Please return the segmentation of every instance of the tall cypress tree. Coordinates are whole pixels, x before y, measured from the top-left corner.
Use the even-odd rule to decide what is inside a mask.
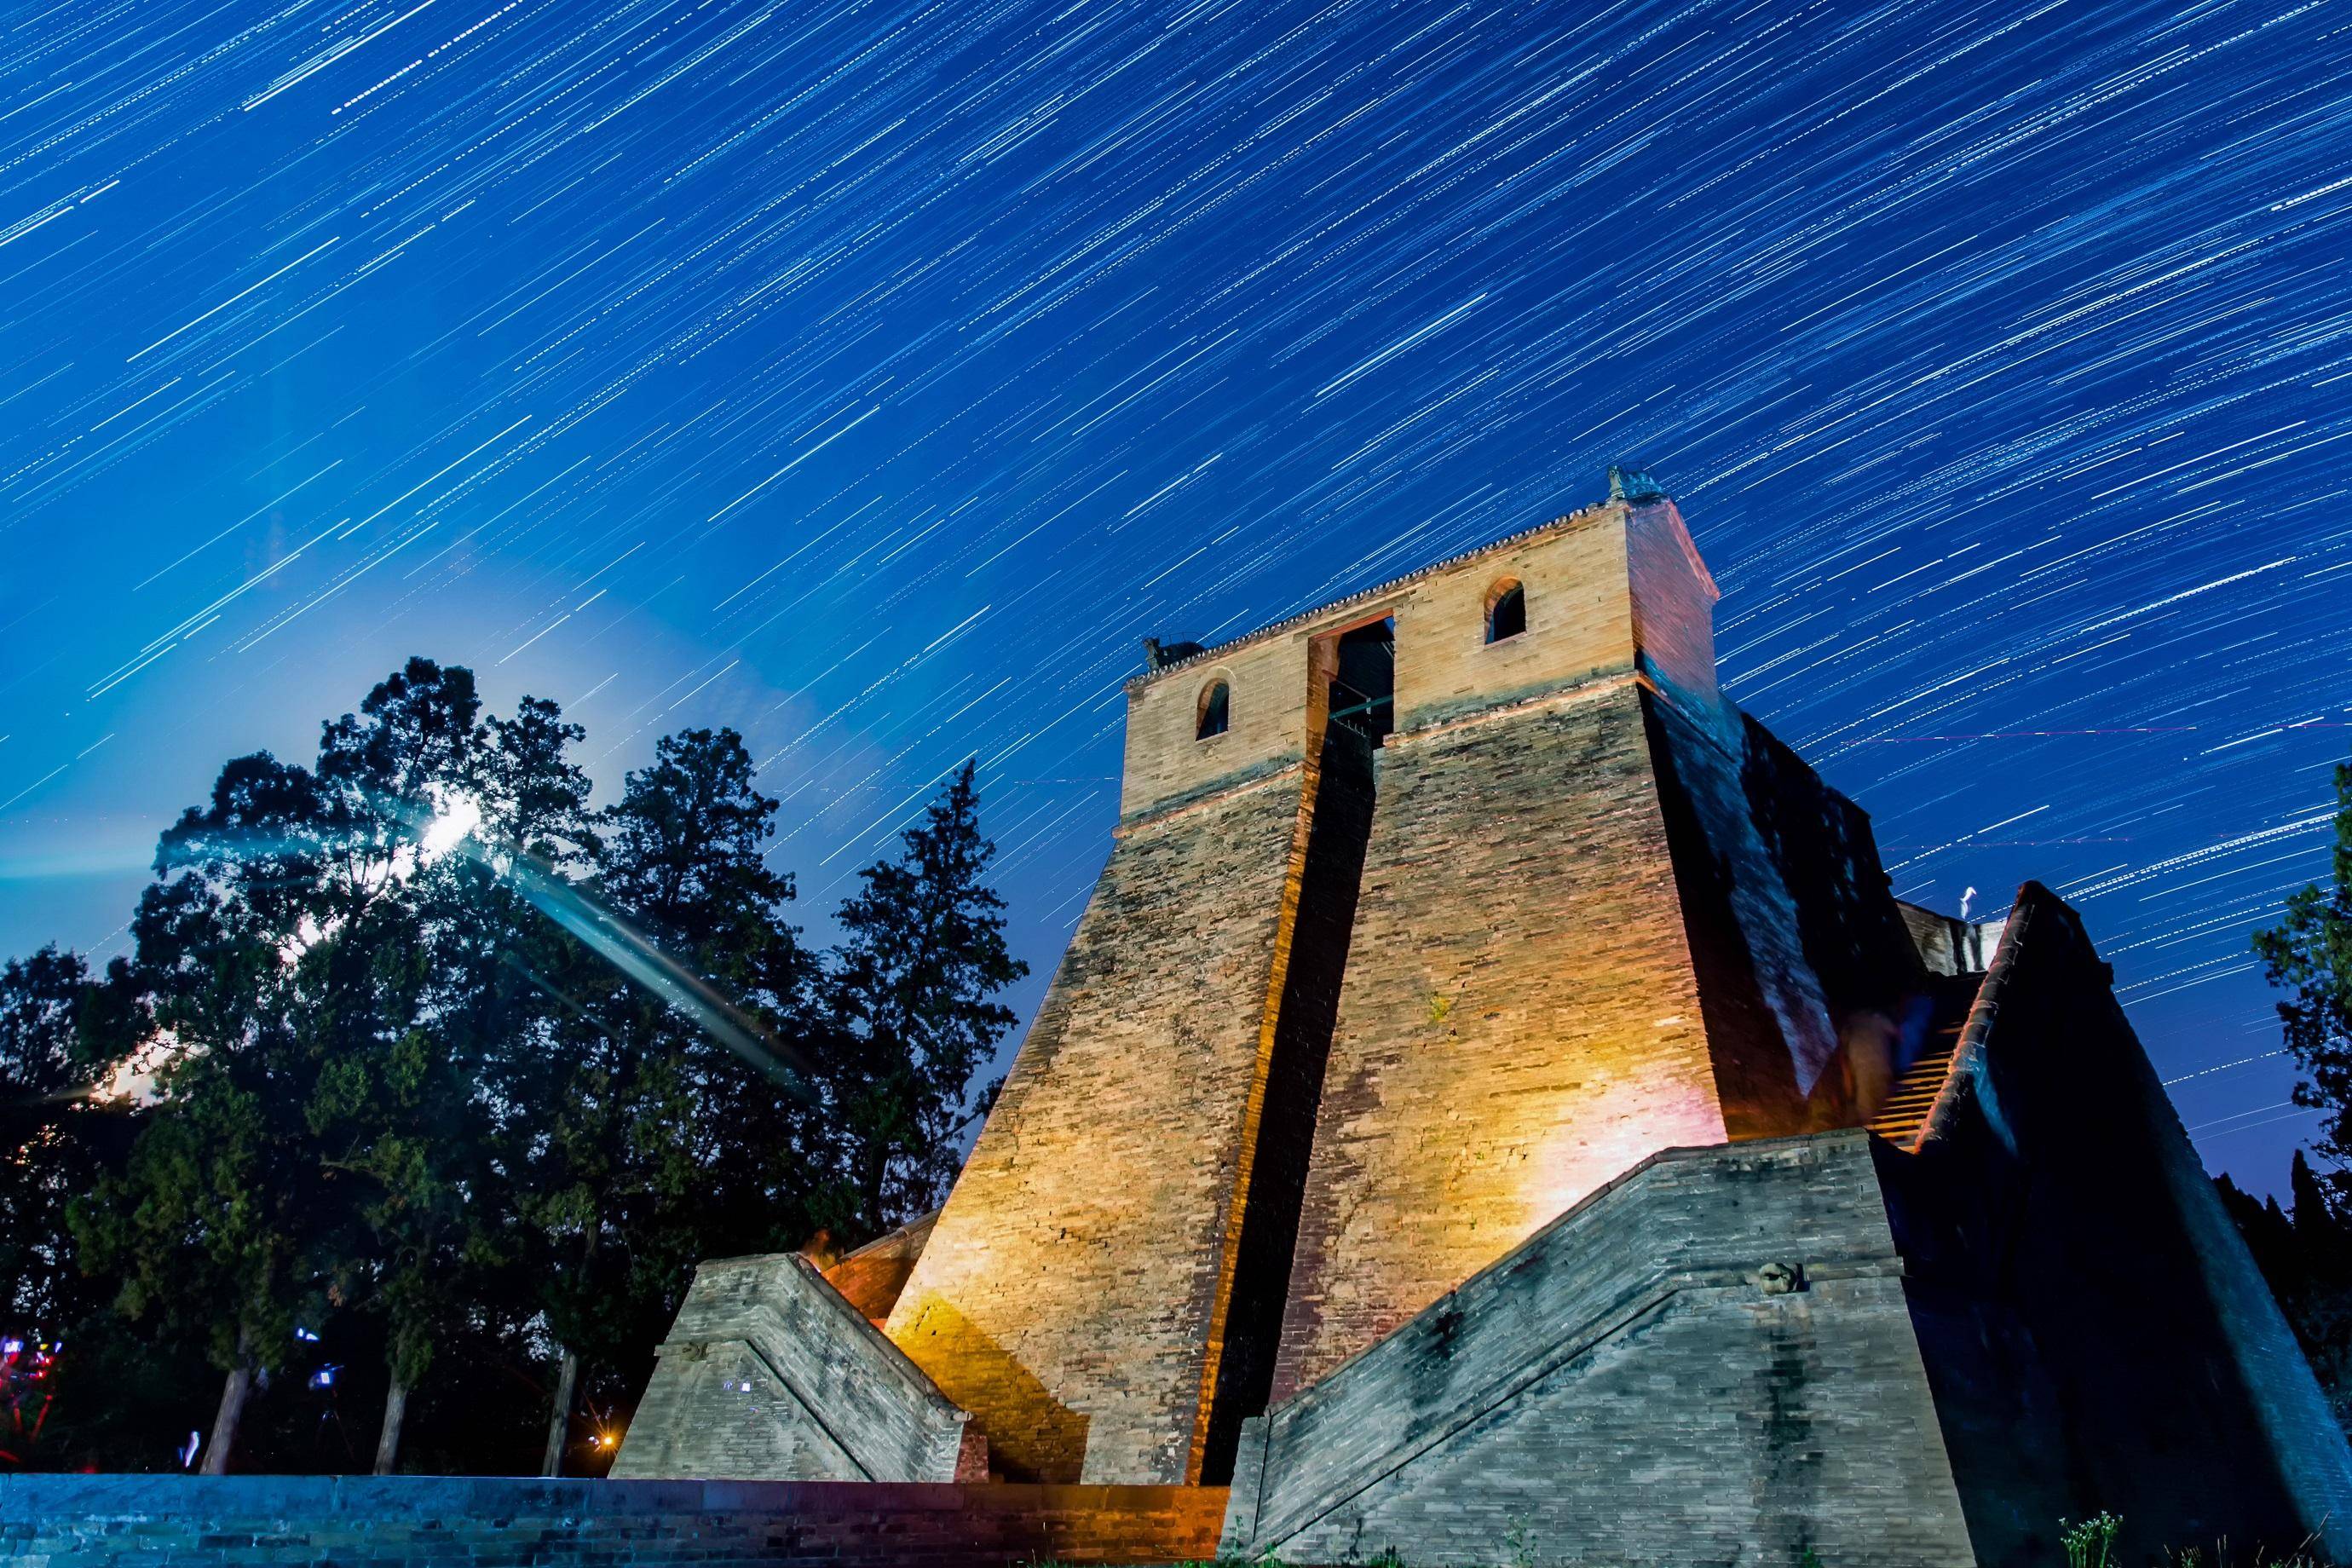
[[[914,827],[902,834],[899,856],[863,870],[861,889],[844,903],[837,918],[845,936],[828,973],[829,1079],[840,1141],[841,1218],[852,1239],[874,1236],[937,1205],[960,1166],[963,1133],[993,1100],[997,1083],[973,1088],[1015,1016],[994,996],[1028,972],[1003,942],[1003,900],[983,880],[995,847],[982,833],[973,764],[967,761]]]

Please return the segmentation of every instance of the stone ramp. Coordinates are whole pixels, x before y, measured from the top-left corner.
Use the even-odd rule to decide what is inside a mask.
[[[1590,1563],[1793,1562],[1809,1547],[1824,1560],[1963,1564],[1975,1561],[1908,1311],[1869,1135],[1860,1130],[1659,1154],[1597,1193],[1322,1381],[1244,1426],[1223,1550],[1309,1563],[1364,1561],[1392,1546],[1418,1565],[1509,1562],[1517,1541]]]
[[[709,1261],[698,1268],[615,1459],[614,1479],[714,1478],[730,1479],[935,1482],[986,1479],[985,1441],[967,1413],[956,1405],[807,1259],[794,1253]]]

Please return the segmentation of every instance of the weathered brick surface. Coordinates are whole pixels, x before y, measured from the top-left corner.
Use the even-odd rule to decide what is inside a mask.
[[[1131,687],[1120,839],[1000,1100],[888,1321],[888,1333],[955,1400],[975,1413],[1006,1476],[1139,1483],[1197,1479],[1213,1464],[1210,1394],[1238,1381],[1222,1373],[1238,1260],[1291,1226],[1249,1203],[1270,1093],[1289,1080],[1275,1058],[1317,783],[1328,637],[1348,626],[1394,615],[1400,722],[1427,726],[1506,703],[1542,703],[1598,672],[1631,675],[1636,656],[1628,535],[1643,536],[1654,601],[1710,593],[1671,506],[1594,509],[1395,585],[1255,635]],[[1630,1075],[1657,1059],[1637,1050],[1623,1063],[1625,1100],[1585,1120],[1580,1140],[1609,1147],[1570,1174],[1545,1169],[1510,1214],[1471,1215],[1487,1233],[1415,1277],[1443,1289],[1599,1180],[1663,1142],[1721,1136],[1704,1093],[1671,1073],[1638,1089]],[[1625,904],[1640,906],[1645,949],[1672,937],[1672,895],[1651,881],[1625,900],[1601,891],[1632,866],[1605,844],[1564,849],[1593,899],[1537,918],[1555,947],[1586,948]],[[1511,1108],[1473,1140],[1505,1166],[1527,1157],[1522,1132],[1561,1105]],[[1504,580],[1525,586],[1528,631],[1497,645],[1483,637],[1486,597]],[[1203,740],[1195,731],[1202,691],[1220,680],[1230,688],[1229,730]],[[1647,1010],[1639,1026],[1701,1036],[1695,998]],[[1534,1009],[1548,1025],[1596,1003],[1593,986],[1570,996],[1555,985]],[[1619,692],[1618,750],[1638,751],[1638,712],[1630,686]],[[1639,1011],[1657,997],[1654,973],[1639,974],[1613,1003]],[[1509,1074],[1503,1058],[1555,1044],[1523,1029],[1487,1057]],[[1669,1102],[1685,1112],[1653,1128],[1603,1124]],[[1394,1236],[1425,1212],[1409,1202],[1382,1211]],[[1678,637],[1705,640],[1704,605],[1683,612]],[[1658,843],[1654,806],[1633,806],[1636,826]],[[1523,968],[1558,968],[1563,953],[1529,950]],[[1359,919],[1354,952],[1385,932]],[[1507,1094],[1483,1093],[1474,1115],[1508,1103]],[[1346,1197],[1372,1215],[1388,1194]],[[1616,1031],[1623,1021],[1612,1013],[1580,1027]],[[1526,760],[1538,767],[1577,764],[1565,754]],[[1446,831],[1478,814],[1459,801]]]
[[[1875,1109],[1893,1070],[1915,1055],[1927,1017],[1928,979],[1886,884],[1866,816],[1831,788],[1762,726],[1727,708],[1706,708],[1665,689],[1648,701],[1651,753],[1728,1133],[1738,1139],[1855,1125]]]
[[[1361,1561],[1392,1546],[1415,1563],[1793,1563],[1810,1546],[1828,1563],[1973,1563],[1865,1134],[1840,1132],[1662,1154],[1600,1192],[1344,1367],[1245,1428],[1225,1545],[1298,1562]],[[1797,1268],[1803,1288],[1774,1294],[1762,1282],[1768,1264]]]
[[[890,1337],[982,1425],[1001,1473],[1022,1479],[1180,1482],[1195,1474],[1213,1321],[1226,1268],[1226,1236],[1270,1033],[1270,1006],[1289,922],[1303,769],[1256,782],[1128,826],[1115,849],[998,1100],[887,1324]]]
[[[1050,1561],[1076,1564],[1171,1563],[1211,1555],[1226,1502],[1223,1489],[669,1481],[563,1481],[449,1478],[0,1476],[0,1561],[17,1568],[119,1568],[163,1563],[204,1568],[485,1568],[502,1563],[581,1568],[593,1564],[763,1563],[790,1568],[1001,1568]]]
[[[698,1268],[614,1464],[617,1479],[702,1478],[788,1480],[947,1481],[958,1479],[969,1419],[803,1258],[782,1254],[705,1262]]]
[[[1663,1146],[1722,1142],[1725,1132],[1648,753],[1640,689],[1629,675],[1486,720],[1392,737],[1381,760],[1379,796],[1298,1237],[1274,1397],[1307,1386],[1494,1260],[1590,1191]]]
[[[886,1320],[927,1244],[938,1214],[934,1210],[859,1248],[823,1269],[824,1277],[865,1318],[877,1321]]]

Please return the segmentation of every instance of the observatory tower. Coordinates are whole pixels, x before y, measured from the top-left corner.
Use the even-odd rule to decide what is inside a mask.
[[[2004,923],[1976,927],[1894,900],[1864,815],[1718,689],[1710,616],[1717,592],[1674,503],[1643,476],[1614,469],[1605,501],[1213,647],[1151,645],[1129,687],[1120,816],[1108,863],[1003,1089],[944,1207],[824,1272],[797,1255],[709,1262],[696,1278],[614,1474],[1230,1489],[1226,1545],[1297,1562],[1354,1561],[1392,1544],[1416,1562],[1501,1561],[1516,1530],[1577,1561],[1836,1559],[2007,1563],[2045,1552],[2051,1521],[2110,1507],[2173,1542],[2224,1532],[2352,1546],[2352,1458],[2137,1045],[2074,912],[2031,883]]]

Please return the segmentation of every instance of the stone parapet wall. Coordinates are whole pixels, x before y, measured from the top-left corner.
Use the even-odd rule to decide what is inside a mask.
[[[1810,1547],[1825,1562],[1966,1565],[1975,1561],[1917,1345],[1867,1134],[1853,1131],[1663,1153],[1600,1192],[1378,1343],[1244,1429],[1224,1548],[1305,1563],[1362,1562],[1391,1547],[1415,1564],[1495,1564],[1525,1553],[1544,1563],[1794,1563]]]
[[[1072,1564],[1169,1563],[1212,1556],[1227,1497],[1222,1489],[684,1481],[537,1480],[521,1479],[0,1475],[0,1561],[15,1568],[129,1568],[168,1562],[195,1568],[443,1568],[526,1563],[553,1568],[756,1563],[782,1568],[1000,1568],[1048,1561]]]
[[[2250,1557],[2283,1558],[2302,1548],[2332,1561],[2352,1561],[2352,1450],[2110,988],[2111,977],[2074,910],[2037,883],[2021,889],[1952,1069],[1916,1153],[1886,1163],[1888,1200],[1912,1279],[1914,1313],[1982,1560],[2012,1568],[2053,1560],[2052,1521],[2109,1507],[2126,1521],[2118,1557],[2128,1562],[2224,1536]]]
[[[615,1479],[705,1478],[766,1480],[940,1481],[985,1478],[984,1448],[966,1413],[949,1400],[806,1259],[792,1253],[708,1261],[698,1268],[614,1465]]]

